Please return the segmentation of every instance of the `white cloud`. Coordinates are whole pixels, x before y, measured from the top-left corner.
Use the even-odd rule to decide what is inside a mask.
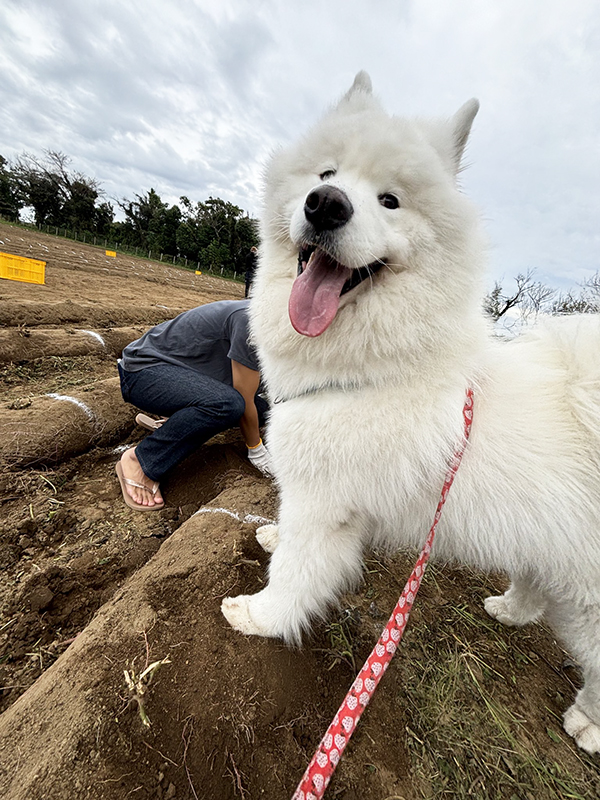
[[[177,3],[135,0],[126,4],[112,0],[65,0],[51,4],[38,0],[6,0],[0,9],[0,152],[11,158],[26,149],[39,154],[45,148],[62,150],[73,157],[75,167],[98,178],[110,196],[129,197],[153,187],[171,203],[184,193],[194,200],[218,194],[254,213],[258,212],[262,164],[271,150],[301,133],[347,88],[358,69],[368,69],[384,105],[393,113],[449,115],[471,96],[478,96],[482,104],[468,152],[471,168],[464,173],[463,184],[482,209],[490,235],[493,275],[510,277],[530,267],[556,285],[570,285],[600,268],[597,229],[600,177],[600,95],[600,9],[595,0],[504,0],[500,3],[465,0],[453,4],[438,0],[309,0],[291,5],[280,0],[183,0]]]

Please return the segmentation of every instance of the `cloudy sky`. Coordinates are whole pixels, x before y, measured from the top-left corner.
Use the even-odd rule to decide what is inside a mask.
[[[504,278],[506,285],[518,273],[535,268],[537,278],[565,290],[600,269],[600,2],[590,0],[251,0],[0,0],[0,154],[10,159],[25,151],[41,156],[43,149],[60,150],[72,157],[72,167],[98,179],[110,200],[145,193],[152,187],[171,204],[184,194],[194,201],[213,195],[230,200],[256,216],[260,213],[261,166],[270,152],[308,127],[351,83],[356,72],[366,68],[386,109],[395,114],[450,115],[466,100],[474,95],[482,101],[468,153],[469,168],[463,175],[464,190],[479,204],[490,238],[490,281]]]

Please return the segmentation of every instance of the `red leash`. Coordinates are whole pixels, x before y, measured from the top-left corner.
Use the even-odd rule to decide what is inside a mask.
[[[359,719],[374,693],[393,656],[402,637],[413,604],[424,574],[441,513],[460,463],[469,437],[473,416],[473,391],[469,387],[463,409],[464,429],[464,438],[456,450],[448,468],[434,520],[421,553],[399,600],[379,640],[358,675],[323,738],[291,800],[318,800],[322,798],[345,748],[358,723]]]

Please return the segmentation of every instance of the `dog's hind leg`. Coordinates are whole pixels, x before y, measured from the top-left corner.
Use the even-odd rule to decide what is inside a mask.
[[[527,577],[514,577],[508,590],[502,595],[488,597],[484,602],[484,608],[489,615],[505,625],[512,626],[521,626],[540,619],[546,609],[546,598],[536,589]]]
[[[244,595],[224,600],[221,607],[223,614],[231,625],[242,633],[284,638],[289,643],[299,643],[303,629],[308,628],[311,619],[324,615],[327,606],[337,599],[340,593],[360,577],[362,565],[362,530],[358,524],[334,522],[309,517],[304,506],[302,515],[299,510],[293,515],[282,515],[280,525],[280,541],[272,556],[269,569],[269,582],[265,589],[252,596]]]
[[[578,693],[574,703],[564,714],[564,730],[572,736],[580,747],[591,754],[600,752],[600,604],[580,605],[574,602],[563,601],[549,604],[546,619],[580,664],[583,674],[583,687]]]

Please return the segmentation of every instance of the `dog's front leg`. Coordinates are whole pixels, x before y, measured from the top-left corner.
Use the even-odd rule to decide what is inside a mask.
[[[264,550],[269,553],[273,553],[276,549],[279,543],[279,526],[276,524],[268,524],[260,527],[256,530],[256,537],[257,541]]]
[[[270,562],[268,586],[257,594],[226,598],[221,605],[223,614],[231,625],[241,633],[283,638],[289,643],[299,644],[303,630],[309,627],[312,618],[323,616],[328,605],[335,601],[341,592],[360,577],[362,562],[362,535],[359,526],[348,523],[311,519],[306,513],[306,504],[304,504],[304,520],[298,515],[281,515],[279,530],[280,540]]]

